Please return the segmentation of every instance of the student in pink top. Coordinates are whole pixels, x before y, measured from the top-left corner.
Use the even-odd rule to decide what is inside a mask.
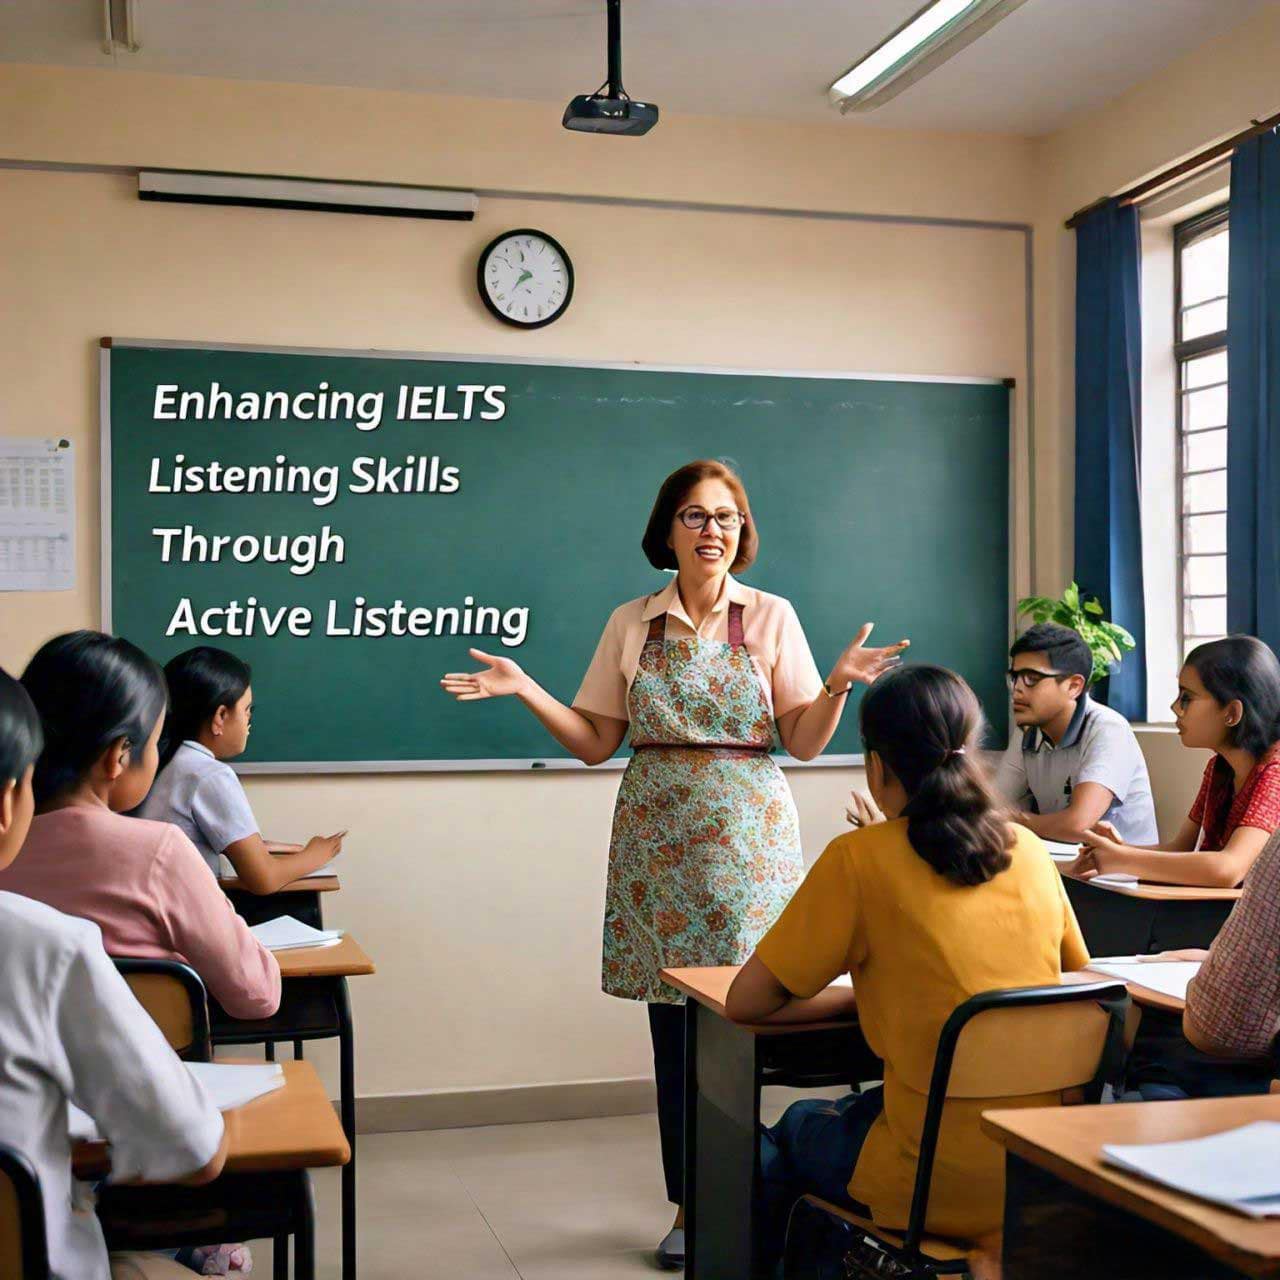
[[[37,810],[21,860],[0,874],[0,887],[98,924],[106,951],[115,956],[177,958],[198,971],[212,997],[233,1017],[249,1019],[271,1016],[279,1006],[282,978],[275,957],[259,944],[233,909],[192,842],[174,825],[125,817],[147,794],[155,775],[167,696],[160,667],[128,641],[86,629],[57,637],[40,647],[21,678],[41,717],[46,742],[33,775]]]

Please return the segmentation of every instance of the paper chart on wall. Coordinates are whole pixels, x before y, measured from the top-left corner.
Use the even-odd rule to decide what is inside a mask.
[[[71,590],[75,584],[75,530],[74,449],[67,438],[24,438],[0,437],[0,591],[42,591]]]

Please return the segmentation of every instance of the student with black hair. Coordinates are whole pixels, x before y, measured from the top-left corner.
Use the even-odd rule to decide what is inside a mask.
[[[833,840],[729,989],[725,1012],[736,1021],[815,1021],[844,1010],[847,993],[825,989],[843,972],[852,975],[862,1033],[884,1064],[884,1086],[837,1101],[807,1100],[794,1104],[762,1140],[762,1173],[775,1201],[811,1192],[866,1213],[888,1229],[905,1228],[915,1179],[915,1142],[921,1130],[940,1029],[955,1008],[979,991],[1054,983],[1088,963],[1088,953],[1054,865],[1035,834],[1009,822],[980,765],[982,715],[976,696],[959,676],[942,668],[912,665],[878,678],[863,698],[860,721],[869,787],[885,819]],[[977,1237],[999,1228],[1003,1210],[1003,1151],[978,1128],[982,1110],[1005,1105],[1000,1098],[948,1100],[943,1111],[940,1161],[933,1172],[927,1230],[946,1235]],[[1041,1104],[1057,1105],[1056,1093]]]
[[[1017,821],[1045,839],[1078,844],[1101,821],[1109,822],[1129,843],[1146,844],[1159,840],[1147,764],[1129,722],[1117,712],[1093,700],[1088,692],[1094,666],[1091,651],[1076,630],[1048,622],[1030,627],[1011,647],[1009,675],[1015,731],[997,771],[996,788],[1014,808]]]
[[[227,762],[245,751],[254,710],[250,666],[228,651],[208,646],[197,646],[176,656],[163,669],[169,693],[169,709],[156,779],[136,816],[177,825],[197,848],[216,877],[219,872],[219,855],[225,855],[246,889],[253,894],[268,895],[327,864],[341,848],[345,832],[313,837],[305,846],[265,841],[239,779]]]
[[[67,1105],[70,1100],[89,1113],[112,1146],[113,1180],[209,1182],[220,1174],[227,1153],[223,1120],[178,1059],[105,954],[97,926],[25,897],[0,891],[0,1140],[30,1160],[40,1185],[52,1280],[173,1280],[192,1272],[161,1256],[108,1254],[89,1186],[73,1179]],[[0,868],[9,867],[23,847],[35,806],[32,779],[42,740],[41,722],[24,688],[0,670]]]
[[[1104,824],[1082,836],[1086,848],[1070,871],[1087,878],[1098,873],[1130,873],[1142,879],[1182,885],[1233,887],[1242,883],[1273,832],[1280,826],[1280,661],[1267,645],[1254,637],[1238,635],[1200,644],[1189,653],[1179,676],[1179,693],[1172,706],[1182,745],[1213,751],[1192,809],[1171,842],[1163,846],[1126,839],[1122,831]]]
[[[149,791],[155,774],[166,701],[164,679],[157,664],[126,640],[86,629],[53,638],[38,650],[21,679],[41,718],[45,743],[32,778],[37,809],[21,862],[0,874],[0,887],[97,923],[109,954],[181,959],[196,969],[211,994],[231,1016],[248,1019],[268,1017],[279,1007],[281,975],[274,956],[260,945],[234,910],[190,840],[174,825],[125,817]]]

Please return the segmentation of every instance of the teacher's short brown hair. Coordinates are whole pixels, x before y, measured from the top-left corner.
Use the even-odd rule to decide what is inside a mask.
[[[740,527],[737,553],[730,567],[731,572],[742,572],[755,561],[758,550],[758,538],[744,485],[732,466],[720,460],[700,459],[684,465],[669,475],[664,481],[657,496],[642,539],[642,547],[649,562],[657,569],[676,570],[678,566],[674,551],[668,544],[672,522],[693,488],[704,480],[720,480],[733,492],[735,503],[745,519]]]

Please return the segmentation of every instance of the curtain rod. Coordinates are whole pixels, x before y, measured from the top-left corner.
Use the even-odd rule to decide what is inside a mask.
[[[1263,120],[1254,120],[1250,127],[1186,160],[1180,162],[1120,193],[1115,197],[1122,206],[1132,205],[1181,178],[1190,175],[1231,154],[1243,143],[1280,125],[1280,112]],[[1106,203],[1112,197],[1103,197],[1074,213],[1064,224],[1067,229],[1074,229],[1083,218]]]

